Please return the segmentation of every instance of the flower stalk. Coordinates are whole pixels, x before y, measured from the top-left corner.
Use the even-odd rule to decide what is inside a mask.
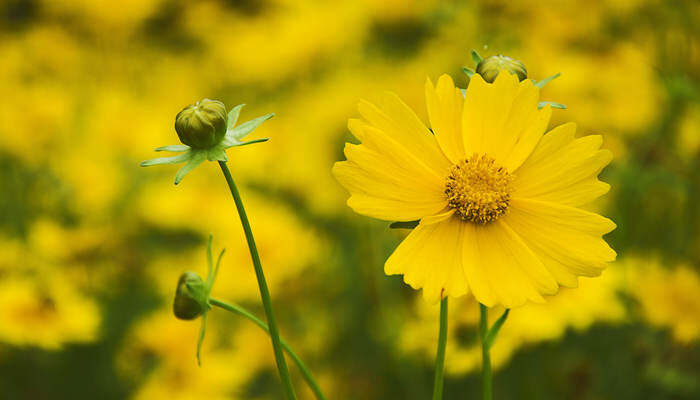
[[[444,370],[445,352],[447,339],[448,309],[448,299],[445,295],[441,301],[440,306],[440,322],[438,344],[435,365],[435,372],[433,396],[432,400],[441,400],[442,396],[444,379]]]
[[[268,324],[269,334],[271,339],[276,362],[279,374],[288,400],[295,400],[296,396],[291,381],[286,361],[284,357],[282,345],[275,317],[273,312],[269,290],[266,281],[250,224],[239,192],[228,168],[224,161],[218,161],[218,162],[226,180],[235,203],[246,238],[253,263],[257,279],[262,301]]]

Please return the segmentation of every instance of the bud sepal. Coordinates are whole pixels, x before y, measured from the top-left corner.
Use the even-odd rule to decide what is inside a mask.
[[[179,184],[186,175],[206,160],[228,162],[226,152],[229,148],[268,141],[269,137],[247,141],[241,140],[264,122],[272,118],[274,114],[267,114],[235,126],[244,103],[232,108],[225,116],[221,111],[224,103],[213,100],[205,99],[183,109],[177,116],[175,125],[178,136],[184,144],[159,147],[154,151],[181,152],[177,156],[157,158],[141,162],[142,167],[156,165],[186,163],[176,174],[174,184]],[[210,107],[207,113],[198,111],[203,107]]]

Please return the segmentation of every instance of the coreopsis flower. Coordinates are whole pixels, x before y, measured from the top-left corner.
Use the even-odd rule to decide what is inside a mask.
[[[435,88],[429,79],[425,91],[431,130],[396,95],[387,94],[377,106],[362,100],[359,111],[364,120],[350,119],[348,128],[362,143],[345,145],[346,161],[335,163],[334,176],[352,193],[347,204],[358,213],[389,221],[420,221],[384,264],[386,274],[403,274],[405,282],[417,289],[422,288],[426,300],[437,301],[443,296],[460,296],[471,292],[478,301],[487,306],[502,305],[508,308],[530,301],[543,302],[543,295],[555,295],[559,286],[576,287],[578,276],[597,276],[617,255],[601,237],[616,227],[611,220],[580,208],[608,191],[609,185],[598,180],[597,175],[611,160],[611,152],[599,149],[603,139],[599,136],[575,137],[576,125],[570,122],[546,132],[551,114],[550,105],[538,109],[539,89],[528,79],[519,82],[517,75],[501,72],[493,83],[488,83],[478,74],[473,75],[464,97],[448,75],[441,76]]]
[[[268,114],[235,126],[244,104],[239,105],[230,110],[227,115],[225,106],[222,102],[206,98],[186,107],[177,114],[175,124],[175,130],[183,145],[173,145],[156,148],[155,151],[184,152],[178,156],[158,158],[144,161],[139,165],[146,167],[151,165],[186,163],[176,174],[175,181],[176,185],[191,171],[206,160],[226,162],[228,159],[225,152],[228,148],[266,141],[268,137],[244,142],[240,140],[250,133],[261,124],[275,115]]]

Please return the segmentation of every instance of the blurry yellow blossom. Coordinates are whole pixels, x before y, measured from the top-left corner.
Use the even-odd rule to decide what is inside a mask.
[[[100,321],[99,309],[94,301],[80,294],[75,286],[57,274],[37,280],[27,276],[18,277],[12,276],[0,277],[0,341],[21,346],[37,346],[48,349],[58,349],[65,343],[92,341],[96,338]]]
[[[675,339],[683,343],[688,343],[700,339],[700,275],[697,270],[686,265],[680,265],[673,267],[666,267],[659,260],[641,259],[631,260],[628,264],[628,281],[627,290],[640,304],[643,317],[654,325],[670,328]]]
[[[133,29],[154,13],[165,0],[120,0],[117,7],[113,1],[103,0],[80,0],[60,1],[42,0],[42,6],[46,8],[49,13],[65,18],[82,21],[94,33],[102,33],[107,37],[107,33],[114,34],[114,30],[120,31]]]
[[[178,320],[172,317],[169,307],[155,313],[137,324],[125,342],[125,346],[117,361],[119,370],[127,377],[144,382],[136,391],[132,399],[155,399],[186,400],[203,396],[209,399],[245,399],[244,386],[260,370],[275,365],[269,343],[269,337],[255,325],[241,319],[234,329],[225,321],[232,316],[219,309],[212,310],[216,318],[210,314],[201,367],[196,364],[195,353],[199,324]]]
[[[676,139],[680,155],[689,159],[700,157],[700,104],[691,104],[682,116]]]
[[[498,345],[491,349],[492,359],[496,367],[504,366],[519,349],[526,345],[559,339],[570,329],[583,332],[596,322],[619,322],[625,320],[625,308],[618,295],[623,281],[616,265],[612,265],[598,279],[579,278],[579,287],[575,289],[562,288],[556,296],[546,298],[546,303],[539,304],[529,303],[524,306],[511,310],[507,322],[501,329],[498,336]],[[479,307],[471,297],[452,301],[449,317],[446,366],[448,372],[454,374],[464,374],[481,366],[481,346],[476,335],[479,318]],[[437,334],[434,324],[438,314],[438,307],[422,301],[416,301],[415,305],[419,318],[412,319],[402,328],[401,347],[408,352],[417,352],[425,357],[426,361],[433,359]],[[493,315],[501,315],[503,308],[494,309]]]

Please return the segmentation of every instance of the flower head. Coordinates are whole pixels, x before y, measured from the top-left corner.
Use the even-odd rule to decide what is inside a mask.
[[[186,107],[176,115],[175,129],[183,145],[173,145],[156,148],[155,151],[182,152],[178,156],[157,158],[141,162],[141,166],[148,166],[152,165],[186,163],[177,173],[175,177],[175,184],[179,183],[186,175],[205,160],[226,162],[228,159],[225,152],[228,148],[267,141],[268,137],[244,142],[240,140],[264,122],[273,117],[275,114],[267,114],[236,126],[239,115],[244,104],[238,105],[226,113],[224,104],[216,100],[204,99]]]
[[[609,219],[580,208],[608,191],[609,185],[598,180],[596,175],[611,161],[611,152],[599,149],[602,142],[600,135],[575,138],[576,126],[570,122],[546,132],[551,114],[551,105],[539,106],[539,88],[530,81],[509,73],[499,75],[489,84],[478,74],[473,74],[464,97],[448,75],[441,76],[435,88],[429,79],[426,83],[426,99],[431,130],[395,95],[387,94],[379,106],[362,101],[358,109],[364,120],[350,119],[349,128],[362,144],[345,144],[346,161],[338,162],[333,169],[334,175],[351,193],[347,204],[358,213],[388,221],[418,222],[415,228],[386,261],[386,274],[403,274],[405,282],[417,289],[422,288],[426,300],[437,301],[442,296],[460,296],[471,292],[478,301],[487,306],[502,305],[508,308],[530,301],[543,302],[543,296],[556,293],[559,286],[576,287],[578,276],[597,276],[617,255],[601,237],[616,227]]]
[[[481,60],[476,67],[476,73],[482,76],[485,81],[492,83],[496,78],[501,70],[506,70],[511,73],[516,75],[520,81],[527,79],[527,71],[523,63],[510,57],[501,55],[494,55]]]
[[[226,134],[226,120],[227,118],[225,105],[221,102],[217,100],[211,100],[206,98],[186,107],[177,114],[175,122],[175,129],[182,143],[193,148],[209,148],[221,142]]]
[[[173,307],[173,313],[178,319],[189,320],[194,319],[208,310],[206,286],[200,276],[194,272],[190,271],[186,271],[180,277],[178,281]]]

